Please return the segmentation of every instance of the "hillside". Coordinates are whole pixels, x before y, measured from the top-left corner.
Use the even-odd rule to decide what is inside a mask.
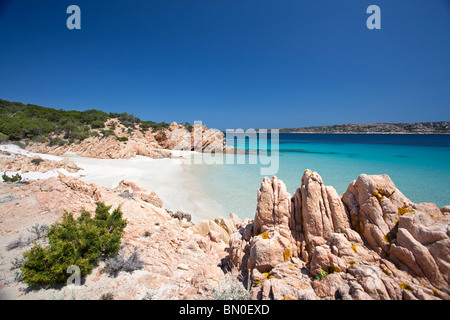
[[[69,153],[76,154],[80,156],[96,158],[130,158],[139,155],[155,158],[171,157],[171,150],[200,150],[207,153],[223,152],[226,147],[223,133],[197,124],[193,126],[188,123],[178,124],[174,122],[171,124],[164,122],[143,121],[134,115],[126,113],[107,113],[94,109],[83,111],[67,111],[16,102],[11,102],[0,99],[0,142],[10,141],[30,151],[58,155]],[[194,138],[194,131],[200,133],[200,137]]]
[[[134,115],[126,113],[107,113],[94,109],[83,111],[70,111],[60,110],[29,104],[26,105],[19,102],[12,102],[0,99],[0,141],[5,140],[19,140],[26,139],[35,142],[57,144],[72,143],[78,141],[82,141],[92,136],[108,136],[114,134],[105,125],[108,119],[117,118],[127,129],[128,133],[135,130],[138,130],[144,133],[150,129],[154,132],[169,127],[169,124],[165,122],[158,123],[151,121],[143,121]],[[186,122],[185,126],[188,130],[193,127]],[[62,135],[61,138],[51,137],[54,135]]]
[[[450,134],[450,121],[442,121],[440,122],[431,122],[409,123],[383,123],[361,124],[342,124],[327,126],[317,126],[298,128],[281,128],[279,133],[349,133],[370,134],[368,133],[391,134]]]

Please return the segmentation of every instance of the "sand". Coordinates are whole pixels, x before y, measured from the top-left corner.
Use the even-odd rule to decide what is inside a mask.
[[[44,159],[59,161],[65,158],[72,160],[79,167],[83,169],[76,173],[71,173],[60,169],[44,173],[32,172],[21,174],[24,179],[34,180],[52,177],[57,177],[60,173],[77,177],[88,183],[92,183],[109,188],[116,188],[121,180],[131,181],[148,190],[156,192],[162,199],[164,208],[174,211],[181,211],[191,214],[194,222],[206,219],[212,219],[224,214],[223,209],[220,205],[199,189],[197,179],[201,178],[193,175],[191,171],[192,162],[190,158],[194,153],[187,151],[172,151],[174,159],[156,159],[140,156],[129,159],[100,159],[80,157],[72,154],[67,154],[62,157],[35,153],[27,151],[15,145],[0,145],[0,151],[24,155],[30,157],[37,155]],[[8,172],[9,177],[17,172]]]

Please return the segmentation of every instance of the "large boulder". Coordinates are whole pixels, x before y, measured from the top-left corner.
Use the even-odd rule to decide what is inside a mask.
[[[301,184],[292,197],[287,193],[285,184],[276,177],[264,178],[257,193],[258,203],[254,220],[244,223],[231,235],[229,243],[229,257],[232,265],[237,268],[252,287],[252,297],[260,299],[313,299],[317,298],[326,299],[450,299],[449,279],[450,269],[450,214],[445,206],[440,210],[436,205],[426,203],[414,204],[401,193],[387,175],[368,176],[363,174],[350,184],[345,194],[341,198],[333,187],[325,186],[319,174],[306,169],[301,180]]]
[[[374,176],[360,175],[357,180],[352,182],[343,197],[343,201],[350,210],[352,226],[359,232],[370,248],[382,257],[387,257],[391,260],[401,269],[417,277],[425,278],[432,284],[443,291],[450,292],[449,284],[450,264],[450,213],[441,210],[434,204],[426,203],[414,204],[399,191],[387,175],[378,175]]]

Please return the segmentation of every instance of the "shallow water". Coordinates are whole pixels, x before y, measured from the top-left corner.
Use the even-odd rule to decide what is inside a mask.
[[[361,174],[388,174],[399,189],[414,203],[432,202],[441,207],[450,203],[450,135],[373,135],[319,134],[280,134],[278,148],[273,148],[272,155],[279,155],[279,169],[275,175],[286,183],[288,192],[293,194],[300,185],[301,177],[305,169],[316,171],[322,176],[325,184],[333,186],[339,194],[343,194],[350,183]],[[235,155],[235,164],[197,164],[188,166],[198,188],[206,194],[218,204],[218,214],[227,215],[232,211],[242,218],[253,218],[255,213],[257,191],[264,176],[260,173],[261,164],[250,164],[251,159],[258,161],[258,155]],[[246,143],[235,143],[236,148],[258,151],[256,140],[251,140]],[[238,158],[245,161],[245,164],[236,164]]]
[[[84,169],[80,178],[87,183],[94,183],[109,188],[115,188],[123,180],[135,182],[144,189],[156,192],[163,201],[163,207],[175,212],[179,210],[192,214],[194,222],[204,219],[213,219],[217,214],[215,213],[222,210],[218,203],[212,200],[203,193],[192,180],[190,172],[184,168],[184,161],[180,159],[153,159],[139,156],[131,159],[97,159],[72,156],[67,158],[72,160],[79,166]]]

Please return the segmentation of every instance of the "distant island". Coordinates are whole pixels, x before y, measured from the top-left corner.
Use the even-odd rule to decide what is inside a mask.
[[[337,133],[344,134],[450,134],[450,121],[441,121],[439,122],[402,123],[385,123],[339,124],[327,126],[317,126],[297,128],[280,128],[279,133],[326,133],[333,134]]]

